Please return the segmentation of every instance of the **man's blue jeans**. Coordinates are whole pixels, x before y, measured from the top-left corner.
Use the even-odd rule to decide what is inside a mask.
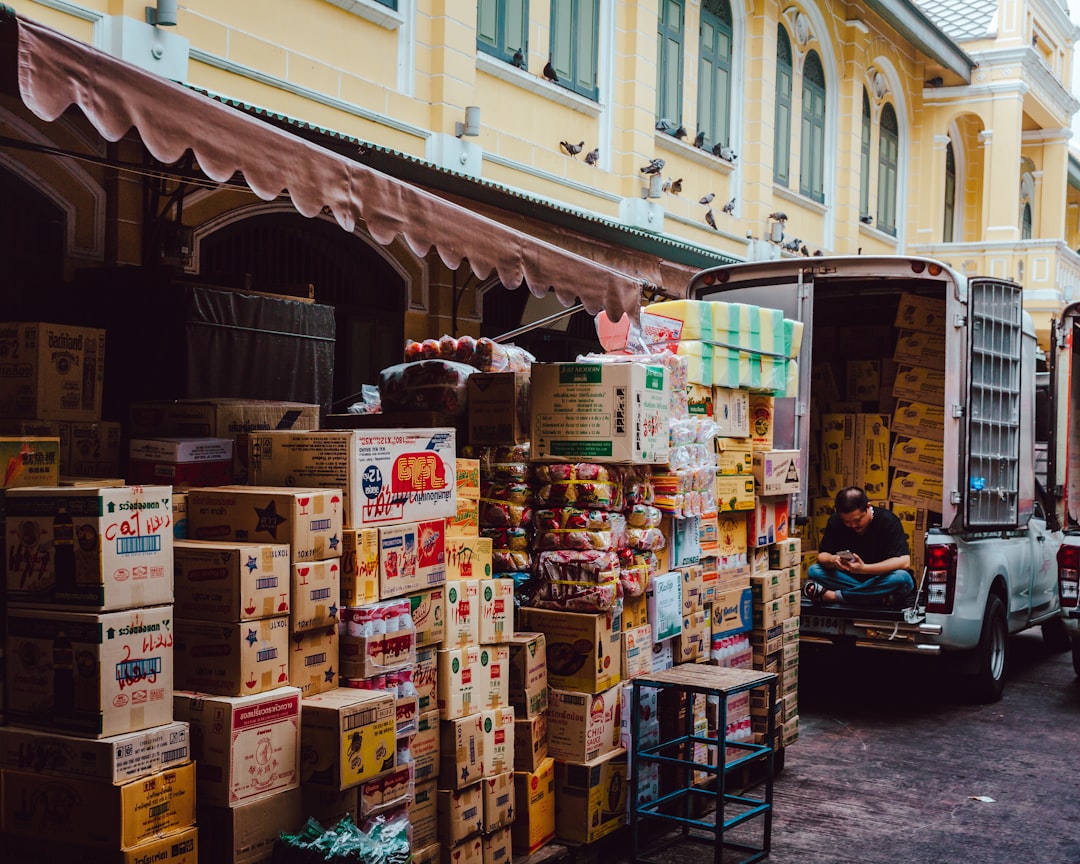
[[[840,569],[827,569],[816,563],[808,567],[808,579],[819,583],[827,589],[840,592],[842,601],[854,604],[874,604],[891,595],[899,599],[906,598],[915,588],[914,581],[908,570],[896,570],[885,574],[871,575],[863,582],[856,576]]]

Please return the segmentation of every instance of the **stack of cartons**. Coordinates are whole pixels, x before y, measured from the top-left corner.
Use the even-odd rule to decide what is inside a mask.
[[[162,860],[196,862],[195,775],[187,725],[173,718],[173,549],[171,488],[162,486],[98,488],[98,486],[9,488],[4,492],[7,625],[8,726],[0,729],[0,808],[5,850],[77,860],[101,854],[132,859],[165,855]],[[64,807],[30,808],[33,801],[67,802]]]
[[[129,445],[129,457],[126,475],[128,482],[135,484],[150,483],[166,483],[176,486],[204,486],[227,485],[233,483],[233,440],[225,438],[201,437],[161,437],[157,438],[131,438]]]
[[[513,852],[522,855],[531,855],[551,840],[555,833],[554,760],[548,755],[547,736],[548,686],[546,636],[539,632],[517,632],[508,639],[510,654],[509,702],[515,713],[514,728],[514,789],[517,806],[512,829]]]
[[[304,801],[300,790],[301,766],[311,767],[301,756],[301,687],[291,684],[291,615],[330,617],[329,609],[319,609],[322,598],[304,595],[298,588],[316,581],[312,569],[336,567],[341,551],[342,493],[337,489],[241,486],[195,487],[187,492],[188,541],[181,543],[187,609],[199,617],[177,618],[177,679],[176,712],[199,730],[201,769],[198,774],[200,824],[206,828],[208,861],[252,863],[269,859],[278,832],[297,829],[304,819]],[[207,555],[221,555],[227,579],[216,584],[222,596],[206,607]],[[303,671],[320,679],[334,670],[328,661]],[[335,574],[320,581],[338,591]],[[299,685],[309,684],[311,677],[300,677]]]

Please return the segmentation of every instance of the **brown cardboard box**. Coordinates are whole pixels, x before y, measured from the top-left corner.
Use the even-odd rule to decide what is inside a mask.
[[[620,681],[621,653],[621,635],[613,612],[598,615],[529,608],[520,610],[519,617],[523,629],[545,633],[549,686],[594,693],[608,689]]]
[[[514,774],[509,771],[485,778],[482,782],[483,792],[483,820],[482,829],[484,833],[488,834],[511,824],[514,820],[515,795],[514,790]]]
[[[591,843],[613,832],[624,823],[626,812],[627,751],[619,748],[587,762],[555,762],[555,794],[559,805],[556,810],[556,835],[561,839],[576,843]]]
[[[416,643],[418,647],[440,644],[444,641],[447,617],[446,602],[446,586],[438,586],[408,596],[413,623],[416,630]]]
[[[413,799],[408,806],[408,815],[412,833],[411,844],[412,848],[421,848],[434,844],[439,842],[438,817],[438,803],[437,784],[433,781],[415,785]]]
[[[7,599],[13,603],[60,606],[82,611],[104,611],[173,603],[173,560],[172,491],[170,486],[117,487],[48,487],[8,489],[5,494],[6,525]]]
[[[289,683],[289,620],[287,616],[245,622],[229,623],[179,619],[175,620],[174,673],[176,688],[226,696],[245,696],[268,691]]]
[[[188,491],[188,535],[190,539],[237,540],[248,542],[289,543],[292,551],[292,561],[296,563],[341,557],[342,509],[340,490],[245,486],[223,486],[211,488],[196,488]]]
[[[509,704],[514,707],[518,719],[536,716],[546,710],[548,702],[548,688],[546,638],[542,632],[518,632],[509,636],[506,641],[510,654],[509,677]]]
[[[479,679],[479,647],[476,645],[437,651],[437,668],[438,706],[441,718],[445,720],[461,718],[480,711],[480,705],[484,698],[482,690],[478,693]]]
[[[290,551],[287,545],[178,540],[174,545],[174,612],[177,617],[208,621],[235,622],[285,615],[290,612]]]
[[[473,714],[466,717],[441,721],[439,787],[445,789],[462,789],[481,780],[484,775],[485,759],[485,740],[482,714]]]
[[[453,581],[445,586],[447,602],[447,624],[443,641],[443,648],[459,647],[479,644],[479,579]]]
[[[497,830],[490,834],[483,835],[482,842],[482,848],[483,864],[509,864],[512,860],[511,829],[507,826]]]
[[[526,372],[479,373],[469,376],[467,387],[469,440],[472,445],[497,444],[515,444],[528,442],[531,430],[530,417],[530,375]]]
[[[271,860],[275,845],[283,831],[294,833],[302,827],[307,816],[304,809],[302,790],[293,789],[253,800],[232,808],[200,804],[198,811],[201,847],[200,864],[262,864]]]
[[[80,845],[106,849],[129,848],[162,834],[187,828],[195,824],[195,764],[189,763],[120,785],[109,785],[93,780],[48,775],[5,769],[0,776],[0,810],[5,831],[16,836],[35,838],[78,838]],[[23,809],[33,802],[42,802],[32,814]]]
[[[410,741],[409,749],[413,759],[414,780],[418,784],[433,782],[438,778],[441,751],[440,730],[440,722],[437,710],[421,713],[417,720],[417,730]]]
[[[547,716],[546,711],[531,717],[514,720],[514,771],[534,772],[547,757]]]
[[[445,848],[459,843],[467,838],[480,833],[483,819],[483,783],[478,783],[458,789],[449,790],[440,788],[438,792],[438,814],[440,839]]]
[[[301,788],[304,812],[305,816],[315,819],[325,826],[334,826],[347,815],[355,822],[359,819],[359,786],[344,790],[325,788],[313,783],[305,783]]]
[[[61,474],[75,477],[110,477],[119,475],[121,444],[121,424],[116,422],[96,421],[60,421],[61,455]]]
[[[0,416],[62,420],[101,420],[106,332],[100,329],[36,322],[17,322],[0,324],[0,411]]]
[[[532,854],[552,839],[555,833],[555,800],[554,783],[555,761],[546,757],[533,772],[514,772],[516,808],[515,817],[511,830],[514,852],[525,855]]]
[[[296,564],[292,567],[291,588],[290,629],[293,633],[337,624],[340,601],[340,574],[339,559],[333,558],[328,560],[313,561]]]
[[[750,397],[749,409],[750,413],[750,439],[754,450],[763,451],[772,450],[774,446],[773,419],[774,397],[753,393]]]
[[[514,628],[514,583],[513,579],[479,579],[478,592],[478,634],[480,644],[497,644],[506,643],[513,634]]]
[[[716,473],[727,476],[740,475],[746,476],[753,473],[753,447],[750,438],[740,438],[718,437],[714,439],[717,456],[717,462]]]
[[[548,713],[548,753],[558,760],[584,762],[601,756],[618,747],[620,739],[620,688],[616,686],[597,694],[592,694],[563,690],[552,687],[549,696],[550,705]]]
[[[338,631],[336,625],[332,624],[321,628],[290,634],[289,683],[300,689],[303,696],[311,696],[339,687],[338,674],[340,668]]]
[[[42,854],[41,837],[27,838],[8,834],[4,836],[5,861],[15,864],[27,864],[40,861],[75,862],[79,864],[162,864],[199,864],[199,828],[193,826],[162,835],[128,848],[95,849],[82,845],[49,842],[47,860]]]
[[[340,688],[302,699],[301,750],[302,782],[315,782],[323,786],[345,789],[358,785],[393,768],[395,763],[396,706],[394,697],[386,692]]]
[[[648,623],[643,626],[625,630],[622,634],[623,646],[622,679],[627,680],[652,672],[652,628]]]
[[[93,737],[111,736],[169,723],[172,719],[172,704],[174,658],[172,606],[160,606],[98,614],[66,612],[14,607],[8,608],[6,649],[7,693],[7,719],[16,724]]]
[[[176,718],[192,725],[192,756],[200,768],[198,775],[198,794],[200,803],[232,807],[248,800],[293,789],[299,785],[300,693],[296,687],[282,687],[269,692],[247,697],[226,697],[178,690],[173,701]]]
[[[452,847],[447,847],[444,843],[442,847],[441,860],[442,864],[483,864],[483,839],[482,835],[476,835]]]
[[[440,843],[436,843],[420,848],[414,848],[412,851],[412,864],[442,864],[442,847]]]
[[[416,661],[412,669],[412,682],[417,692],[418,709],[421,714],[438,710],[438,692],[437,683],[438,657],[437,646],[429,645],[416,649]]]
[[[753,451],[753,470],[757,494],[767,496],[792,494],[800,491],[800,452],[796,450],[771,450],[767,451]]]
[[[514,770],[515,757],[515,716],[514,709],[508,706],[484,710],[481,715],[481,722],[484,739],[483,756],[483,776],[486,778]]]
[[[358,606],[367,605],[379,601],[379,559],[378,530],[373,528],[363,529],[345,528],[342,535],[341,580],[341,601],[343,606]]]

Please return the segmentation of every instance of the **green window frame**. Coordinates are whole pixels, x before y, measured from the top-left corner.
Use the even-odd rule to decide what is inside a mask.
[[[774,117],[774,182],[787,187],[790,181],[790,156],[792,108],[793,65],[790,39],[783,26],[778,24],[775,100]]]
[[[551,0],[551,44],[550,56],[561,85],[590,99],[598,100],[599,0]]]
[[[709,150],[716,144],[731,146],[730,133],[732,41],[733,37],[732,18],[729,3],[725,0],[703,0],[699,32],[699,81],[698,104],[698,133],[705,132],[704,149]]]
[[[869,198],[871,147],[871,112],[869,98],[865,86],[862,90],[862,116],[860,162],[860,204],[859,213],[860,217],[867,217],[869,213]]]
[[[376,0],[374,1],[389,8],[395,11],[398,11],[398,0]]]
[[[1030,203],[1025,203],[1022,211],[1021,226],[1021,240],[1032,240],[1033,223],[1032,208]]]
[[[528,0],[477,0],[477,50],[512,64],[515,52],[520,51],[526,59],[528,55],[528,31],[529,9]]]
[[[899,142],[899,127],[895,111],[891,104],[885,104],[882,110],[879,133],[877,224],[879,229],[894,236],[897,232],[898,156]]]
[[[956,205],[956,164],[954,148],[951,140],[949,140],[946,147],[946,167],[945,174],[944,209],[943,242],[950,243],[954,241]]]
[[[657,74],[657,119],[668,119],[681,125],[684,37],[684,0],[660,0],[660,11],[658,19]]]
[[[824,202],[825,128],[826,93],[824,72],[818,53],[810,51],[803,66],[800,168],[800,193],[820,203]]]

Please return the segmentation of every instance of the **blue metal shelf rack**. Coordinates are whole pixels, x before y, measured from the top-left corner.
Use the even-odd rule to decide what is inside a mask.
[[[641,830],[646,819],[676,823],[682,827],[681,840],[712,842],[714,850],[714,864],[724,864],[724,849],[750,853],[738,860],[738,864],[750,864],[766,857],[770,851],[773,791],[776,693],[778,677],[775,673],[695,664],[683,664],[664,671],[633,679],[633,704],[626,709],[633,711],[632,728],[633,753],[630,783],[632,860],[636,864],[661,864],[645,856],[657,851],[641,849]],[[683,734],[668,738],[653,746],[640,747],[640,716],[636,708],[640,703],[641,691],[646,688],[679,691],[690,699]],[[764,745],[723,739],[723,731],[727,725],[727,697],[761,687],[766,688],[768,695],[768,728]],[[639,771],[648,763],[673,766],[681,769],[681,786],[648,803],[638,804]],[[695,734],[692,701],[695,694],[718,697],[720,737],[714,738]],[[760,797],[729,792],[727,782],[730,773],[737,768],[756,764],[764,768],[764,787]],[[725,836],[729,830],[757,818],[762,820],[761,843],[757,844],[731,840]],[[714,799],[716,820],[710,821],[691,817],[691,799],[695,796]],[[714,764],[694,762],[694,743],[703,744],[715,751]],[[695,770],[714,775],[716,783],[712,789],[697,787],[692,783]],[[728,749],[740,752],[736,758],[728,759]],[[665,835],[662,842],[671,843],[671,836]]]

